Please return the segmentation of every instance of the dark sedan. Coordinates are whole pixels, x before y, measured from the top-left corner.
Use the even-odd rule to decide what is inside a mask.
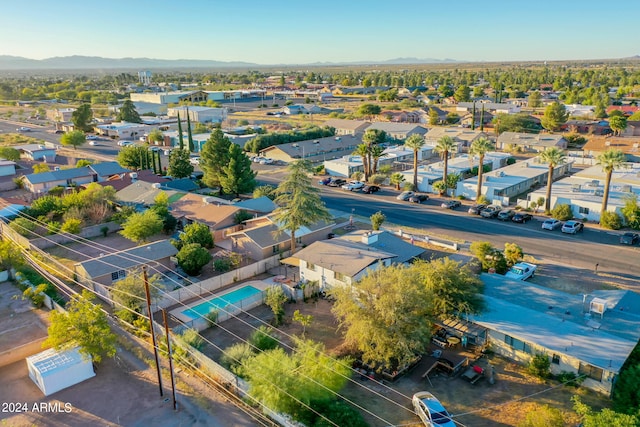
[[[331,182],[332,178],[331,177],[327,177],[323,179],[318,181],[318,184],[323,185],[327,185]]]
[[[511,219],[515,216],[515,211],[511,209],[505,209],[500,211],[497,215],[497,219],[501,220],[502,221],[507,221]]]
[[[411,196],[408,200],[409,202],[416,203],[421,203],[428,200],[429,198],[429,196],[428,195],[420,194],[415,194],[417,195]]]
[[[512,217],[512,221],[518,223],[523,223],[523,224],[533,219],[533,217],[531,214],[523,212],[518,212]]]
[[[375,185],[366,185],[362,188],[362,192],[364,193],[371,194],[371,193],[378,192],[380,189],[381,188]]]
[[[637,244],[640,240],[640,236],[638,233],[626,232],[620,236],[620,243],[623,244],[628,245],[632,245]]]
[[[327,185],[327,186],[334,187],[339,187],[345,184],[346,182],[346,180],[342,179],[332,179]]]

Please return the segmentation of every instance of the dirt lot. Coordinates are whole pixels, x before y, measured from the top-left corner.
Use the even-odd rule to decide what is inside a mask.
[[[486,378],[473,385],[458,377],[449,377],[443,374],[430,375],[431,385],[422,376],[428,367],[426,358],[422,360],[409,374],[390,384],[383,384],[361,379],[356,375],[341,394],[394,425],[420,425],[410,408],[410,400],[413,393],[423,390],[433,391],[462,424],[475,427],[516,426],[526,413],[541,405],[547,404],[561,409],[569,426],[578,423],[577,416],[572,412],[570,399],[573,394],[581,395],[583,401],[597,408],[608,406],[608,399],[587,390],[562,387],[552,382],[545,383],[527,374],[522,367],[496,356],[484,356],[478,363],[488,368],[490,362],[495,370],[495,384],[491,385]],[[303,327],[291,321],[292,313],[298,308],[303,314],[314,315],[312,325],[307,328],[306,338],[324,342],[328,352],[334,352],[342,341],[334,318],[330,311],[331,303],[321,299],[316,302],[310,299],[308,303],[300,302],[285,305],[286,321],[284,326],[278,328],[279,337],[289,345],[291,335],[300,335]],[[265,306],[261,306],[226,322],[219,327],[204,331],[202,335],[222,349],[238,341],[231,334],[247,338],[254,328],[272,319],[272,312]],[[389,424],[370,415],[365,416],[372,426],[385,426]],[[209,345],[203,351],[215,359],[219,359],[220,351]]]

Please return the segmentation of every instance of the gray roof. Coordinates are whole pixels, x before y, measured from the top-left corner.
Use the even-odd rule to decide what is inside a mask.
[[[523,341],[540,346],[556,353],[569,355],[589,364],[617,373],[640,338],[640,295],[630,291],[621,290],[603,291],[594,291],[583,300],[583,295],[573,295],[525,282],[509,280],[500,275],[484,274],[481,277],[485,285],[485,300],[488,307],[484,313],[473,316],[473,321],[492,330],[506,334]],[[588,315],[589,303],[595,297],[606,300],[607,309],[602,318],[598,314]]]
[[[46,150],[44,151],[56,151],[55,147],[48,147],[44,145],[38,144],[25,144],[23,145],[13,146],[10,148],[14,148],[20,151],[33,152]]]
[[[275,222],[264,225],[261,225],[230,234],[230,236],[245,235],[261,248],[267,248],[281,243],[288,242],[290,238],[290,233],[286,230],[279,232],[277,224]],[[328,223],[323,221],[319,221],[307,227],[302,227],[296,231],[296,237],[300,237],[322,229],[332,227],[335,223]]]
[[[133,267],[141,266],[149,262],[158,260],[176,255],[178,251],[167,239],[159,241],[106,255],[78,263],[76,266],[82,266],[90,278],[94,278],[106,275],[116,271],[129,269]]]
[[[46,182],[50,182],[62,180],[66,180],[73,179],[81,177],[88,177],[93,175],[92,171],[87,167],[83,167],[79,168],[65,169],[61,170],[25,175],[24,179],[26,179],[33,184],[37,184]]]
[[[342,136],[328,137],[310,140],[301,141],[293,143],[282,144],[268,147],[260,150],[260,153],[268,157],[271,150],[280,150],[288,155],[292,158],[302,158],[303,154],[305,158],[311,157],[324,154],[335,156],[336,153],[343,152],[339,155],[344,155],[345,151],[350,153],[354,151],[358,144],[362,144],[361,135],[353,136]]]
[[[481,136],[485,136],[486,138],[486,133],[478,130],[473,130],[465,128],[453,127],[434,127],[429,130],[425,136],[428,144],[430,140],[431,141],[436,141],[444,136],[449,136],[455,140],[459,141],[468,142],[473,142],[477,138]]]
[[[355,131],[364,131],[370,124],[370,122],[364,121],[353,120],[341,119],[330,119],[325,121],[323,125],[325,126],[332,127],[336,129],[343,129]]]
[[[124,168],[114,161],[115,162],[105,162],[94,164],[89,166],[89,168],[96,172],[98,176],[105,177],[132,172],[129,170]]]
[[[548,147],[561,146],[566,144],[566,141],[562,135],[550,134],[537,134],[514,132],[503,132],[498,138],[498,144],[504,144],[534,146]]]
[[[294,254],[293,257],[309,262],[348,276],[353,277],[371,265],[383,259],[389,259],[393,262],[404,263],[426,252],[423,248],[409,244],[398,237],[386,231],[378,232],[371,232],[363,230],[359,230],[352,233],[333,239],[316,242]],[[365,233],[377,233],[377,241],[369,244],[363,243],[362,238]]]
[[[153,183],[137,180],[124,188],[116,192],[116,200],[123,203],[152,205],[156,196],[163,191],[170,197],[178,193],[177,191],[169,190],[162,190],[159,183]]]
[[[424,135],[427,131],[427,129],[417,124],[409,123],[383,122],[374,122],[366,129],[369,130],[373,129],[376,130],[381,130],[387,133],[407,133],[412,132]]]
[[[166,188],[182,191],[186,192],[193,191],[199,188],[192,179],[188,178],[183,178],[181,179],[177,179],[172,181],[168,181],[162,184],[163,187]]]
[[[243,200],[240,202],[234,204],[236,207],[256,212],[265,214],[270,213],[277,208],[274,202],[266,196],[260,196],[262,197],[251,199]]]

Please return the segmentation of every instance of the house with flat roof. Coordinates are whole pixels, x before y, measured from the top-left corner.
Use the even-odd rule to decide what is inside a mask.
[[[515,132],[504,132],[497,138],[496,147],[501,150],[510,151],[516,148],[523,152],[541,152],[550,147],[555,147],[563,150],[567,150],[568,142],[563,135],[542,133],[538,134]]]
[[[425,136],[425,144],[435,147],[437,144],[439,139],[445,136],[451,137],[457,144],[457,151],[462,152],[468,149],[471,144],[477,139],[483,137],[487,137],[487,133],[477,130],[472,130],[467,128],[455,127],[437,127],[429,129]]]
[[[364,132],[371,123],[367,121],[354,120],[340,119],[330,119],[325,121],[323,125],[327,127],[331,127],[335,129],[335,133],[337,136],[344,135],[355,135],[364,133]]]
[[[597,165],[580,171],[568,177],[562,179],[554,183],[550,202],[552,209],[561,204],[567,204],[571,206],[574,217],[594,221],[600,220],[602,202],[606,177],[601,166]],[[625,168],[613,171],[608,197],[607,210],[620,214],[628,197],[634,195],[640,198],[640,163],[627,163]],[[529,200],[535,200],[539,197],[545,197],[546,193],[545,189],[539,189],[530,194]],[[521,201],[519,205],[526,205],[526,201]]]
[[[499,354],[522,363],[528,363],[535,354],[544,354],[550,359],[551,373],[572,372],[585,378],[582,385],[596,391],[610,395],[616,379],[623,365],[640,339],[640,295],[630,290],[596,290],[587,295],[574,295],[522,281],[512,281],[498,274],[482,274],[481,278],[484,283],[484,297],[486,308],[481,314],[470,315],[470,321],[487,329],[487,337],[492,349]]]
[[[427,133],[427,128],[415,123],[405,123],[383,122],[374,122],[365,130],[375,130],[384,131],[388,137],[398,140],[404,140],[413,134],[424,135]]]
[[[0,158],[0,176],[8,176],[15,175],[16,173],[16,162]]]
[[[515,163],[483,174],[482,193],[492,204],[506,206],[515,201],[517,197],[546,184],[549,170],[547,163],[540,163],[539,157]],[[475,200],[478,180],[477,175],[458,182],[456,194],[461,195],[468,199]],[[564,164],[554,167],[553,178],[555,180],[567,174],[571,169],[573,161],[569,160]],[[535,200],[533,197],[528,200]]]
[[[376,231],[358,230],[333,239],[318,241],[302,249],[283,261],[300,267],[300,279],[304,281],[318,281],[321,290],[326,290],[336,286],[350,286],[354,284],[370,271],[394,264],[404,264],[418,258],[425,253],[425,249],[411,244],[387,231]]]
[[[102,298],[111,299],[110,290],[113,283],[124,278],[134,270],[141,269],[143,265],[148,267],[151,274],[173,270],[174,264],[171,259],[179,251],[167,240],[161,240],[155,242],[104,255],[74,264],[74,269],[79,281],[91,289]]]
[[[313,163],[317,163],[322,162],[328,159],[334,159],[352,153],[358,145],[362,143],[361,134],[354,136],[340,136],[328,137],[270,146],[260,150],[259,155],[288,163],[301,159],[307,160]]]
[[[457,112],[468,113],[474,111],[474,104],[476,111],[481,111],[484,106],[485,112],[489,112],[495,114],[512,114],[519,113],[521,110],[520,106],[515,103],[505,103],[483,102],[461,102],[457,104],[456,109]]]
[[[349,177],[355,172],[364,172],[364,167],[362,157],[358,155],[349,154],[340,158],[324,161],[325,170],[328,175],[344,177]],[[384,151],[384,156],[378,159],[378,167],[386,165],[392,165],[401,163],[413,165],[414,151],[402,146],[389,146]],[[432,147],[425,146],[417,153],[420,160],[431,157]]]
[[[54,108],[46,110],[46,118],[52,121],[57,122],[70,122],[72,119],[72,115],[76,110],[76,108]]]
[[[291,238],[289,230],[279,230],[278,225],[272,215],[268,215],[244,221],[245,229],[227,235],[231,240],[231,250],[243,253],[255,260],[261,260],[292,249],[290,242]],[[307,246],[316,241],[326,239],[328,235],[336,224],[332,222],[328,222],[320,221],[309,226],[302,227],[296,231],[296,246],[300,245]]]
[[[96,133],[100,135],[112,138],[129,139],[136,139],[152,130],[152,127],[144,124],[136,123],[131,123],[122,121],[124,122],[119,122],[95,125]]]
[[[56,158],[56,150],[55,146],[45,143],[44,145],[40,144],[28,144],[13,146],[11,147],[19,151],[21,155],[30,160],[37,161],[51,162],[55,162]]]
[[[310,103],[304,103],[302,104],[293,104],[283,107],[282,110],[285,114],[289,115],[308,114],[328,114],[332,112],[342,112],[342,109],[338,110],[330,109],[316,104]]]
[[[205,91],[197,90],[191,91],[181,91],[159,92],[149,93],[151,92],[139,93],[131,93],[130,98],[132,102],[144,102],[156,104],[170,104],[172,103],[177,104],[183,101],[186,102],[192,102],[196,103],[210,100],[209,99],[208,95]]]
[[[417,173],[418,184],[417,191],[424,192],[435,192],[432,187],[433,183],[442,180],[444,171],[444,161],[419,166]],[[472,169],[478,166],[480,159],[476,156],[470,156],[467,154],[462,154],[448,160],[447,174],[456,174],[463,178],[469,175]],[[491,152],[485,155],[484,162],[485,167],[490,166],[492,170],[499,168],[505,165],[510,155],[505,153]],[[401,172],[405,178],[406,182],[413,182],[413,168]]]
[[[181,120],[186,120],[187,116],[188,115],[191,122],[208,123],[220,123],[227,119],[228,108],[219,108],[195,106],[178,106],[176,107],[169,107],[166,114],[170,117],[176,117],[180,115]]]

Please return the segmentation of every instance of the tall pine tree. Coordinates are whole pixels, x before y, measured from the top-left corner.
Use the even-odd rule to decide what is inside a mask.
[[[202,181],[207,186],[211,188],[219,187],[223,167],[229,163],[230,155],[230,149],[232,142],[226,137],[220,129],[216,129],[211,135],[204,145],[200,154],[200,166],[204,173]]]
[[[187,122],[188,130],[187,128],[188,136],[188,142],[189,152],[194,152],[195,150],[194,144],[192,136],[192,132],[189,112],[187,107],[186,111],[187,117]]]
[[[251,161],[237,144],[231,144],[229,151],[229,163],[222,168],[222,173],[219,178],[221,186],[224,192],[235,195],[237,198],[242,193],[252,193],[256,186],[255,177],[257,173],[251,170]]]
[[[179,149],[182,150],[184,149],[183,134],[181,123],[180,115],[178,111],[177,120],[178,118],[178,133],[179,145]]]

